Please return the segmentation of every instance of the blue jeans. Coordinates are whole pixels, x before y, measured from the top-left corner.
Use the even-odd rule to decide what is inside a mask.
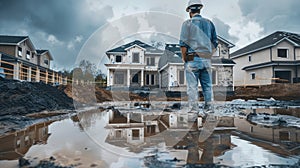
[[[186,62],[185,64],[185,68],[187,85],[187,90],[189,105],[190,108],[193,108],[190,110],[194,110],[198,111],[199,109],[198,102],[199,98],[198,85],[198,80],[200,80],[200,83],[202,88],[202,92],[204,97],[205,103],[205,105],[210,104],[213,99],[212,83],[211,70],[211,61],[212,60],[203,58],[195,57],[193,61]]]

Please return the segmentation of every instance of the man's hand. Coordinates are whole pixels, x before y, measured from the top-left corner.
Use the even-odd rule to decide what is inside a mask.
[[[187,49],[188,48],[184,47],[179,48],[181,49],[182,59],[184,63],[186,62],[187,58]]]

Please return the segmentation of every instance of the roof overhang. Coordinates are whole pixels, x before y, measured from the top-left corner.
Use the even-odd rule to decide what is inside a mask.
[[[272,66],[298,66],[300,65],[300,61],[274,61],[270,62],[264,63],[248,66],[241,69],[244,70],[245,70],[245,71],[258,69]]]
[[[236,46],[235,45],[227,40],[221,37],[222,36],[217,36],[218,40],[219,40],[228,45],[228,48],[232,48]]]
[[[243,53],[230,57],[233,59],[241,57],[247,55],[251,54],[255,52],[259,51],[273,47],[277,45],[283,41],[285,41],[285,40],[289,42],[294,46],[296,47],[300,47],[299,45],[286,37],[284,38],[283,38],[275,43],[271,45],[266,46],[253,50]]]
[[[142,50],[146,51],[146,49],[136,44],[133,45],[129,47],[124,49],[125,50],[127,51],[128,50],[135,47],[141,48]]]

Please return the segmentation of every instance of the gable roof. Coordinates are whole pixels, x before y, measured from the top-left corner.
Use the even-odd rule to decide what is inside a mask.
[[[288,41],[295,46],[298,47],[300,46],[300,35],[298,34],[287,32],[281,31],[277,31],[273,33],[251,44],[234,52],[231,54],[231,58],[233,58],[238,57],[243,55],[248,54],[264,49],[274,46],[281,42],[281,41],[286,40]]]
[[[48,53],[48,54],[50,58],[50,60],[53,60],[53,58],[49,50],[36,50],[38,56],[40,56]]]
[[[128,51],[125,51],[133,46],[138,46],[146,50],[146,53],[155,54],[162,54],[163,52],[163,51],[147,44],[140,41],[138,40],[134,40],[136,41],[131,42],[115,48],[110,50],[106,52],[106,54],[111,53],[125,53]]]
[[[10,45],[8,44],[12,45],[16,45],[21,42],[22,42],[28,38],[28,36],[14,36],[4,35],[0,35],[0,44],[5,44]]]
[[[218,41],[220,41],[228,45],[226,46],[229,48],[231,48],[235,47],[235,45],[227,40],[221,37],[222,36],[217,36]]]
[[[28,36],[18,36],[4,35],[0,35],[0,45],[18,45],[23,42],[27,40],[28,40],[29,44],[34,51],[35,49],[35,48],[32,42]]]

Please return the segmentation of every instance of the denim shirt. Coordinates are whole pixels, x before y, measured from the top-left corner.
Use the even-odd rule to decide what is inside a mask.
[[[187,47],[187,54],[195,52],[210,53],[212,53],[213,49],[213,48],[217,48],[218,43],[217,42],[217,37],[215,27],[213,23],[209,20],[204,18],[199,14],[195,14],[191,19],[185,21],[182,25],[179,44],[182,47]]]

